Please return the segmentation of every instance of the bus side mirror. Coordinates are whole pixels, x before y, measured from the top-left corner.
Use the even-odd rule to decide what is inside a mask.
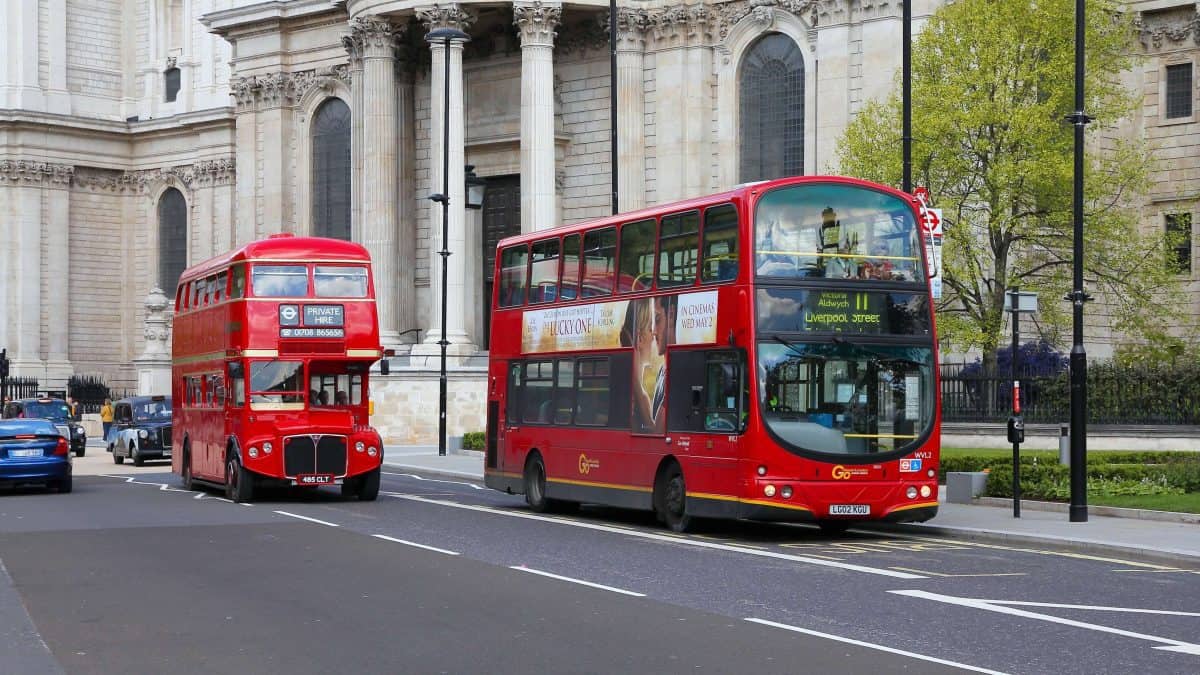
[[[691,386],[691,400],[692,414],[699,414],[702,402],[703,387],[698,385]]]
[[[390,360],[385,358],[380,360],[379,364],[380,366],[380,375],[388,375],[390,372]]]

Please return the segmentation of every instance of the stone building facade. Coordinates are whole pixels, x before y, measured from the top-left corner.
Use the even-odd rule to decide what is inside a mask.
[[[0,0],[0,34],[7,35],[0,74],[0,305],[0,345],[8,346],[15,374],[33,375],[56,387],[71,373],[101,373],[115,386],[133,386],[143,339],[144,300],[155,286],[170,292],[182,267],[250,240],[280,231],[346,237],[365,244],[373,254],[384,342],[397,350],[391,376],[376,378],[377,423],[391,442],[427,442],[436,432],[440,278],[441,208],[426,198],[441,189],[443,151],[449,154],[449,260],[447,330],[450,355],[450,433],[482,429],[490,251],[498,237],[609,214],[612,169],[607,1],[430,2],[409,0]],[[621,211],[703,194],[774,174],[836,172],[835,141],[864,102],[891,93],[900,60],[901,6],[898,0],[620,0],[617,19],[617,170]],[[1142,130],[1180,156],[1159,174],[1145,226],[1178,228],[1198,189],[1195,117],[1163,119],[1167,68],[1189,62],[1190,106],[1195,104],[1194,62],[1200,43],[1196,5],[1167,0],[1131,3],[1142,15],[1143,44],[1151,57],[1133,78],[1147,93]],[[483,211],[463,208],[467,165],[488,184]],[[425,33],[442,26],[464,30],[471,40],[427,43]],[[914,2],[915,31],[941,0]],[[449,87],[449,143],[443,148],[443,100]],[[1180,69],[1172,68],[1172,95],[1178,97]]]

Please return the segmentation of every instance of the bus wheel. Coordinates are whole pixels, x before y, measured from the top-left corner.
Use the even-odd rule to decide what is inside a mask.
[[[534,512],[547,512],[550,508],[550,502],[546,498],[546,477],[544,464],[540,454],[534,453],[526,463],[524,475],[525,498],[527,503]]]
[[[686,504],[686,488],[684,478],[680,468],[677,464],[673,464],[665,470],[656,487],[654,501],[657,516],[670,529],[675,532],[686,532],[693,526],[693,518],[687,513]]]
[[[239,503],[243,503],[251,501],[253,497],[253,476],[243,468],[236,452],[229,452],[226,464],[226,471],[225,490],[227,499]]]
[[[131,443],[129,447],[129,454],[132,459],[134,466],[144,466],[145,459],[141,455],[137,453],[136,449],[132,443]]]
[[[186,444],[183,450],[183,455],[181,463],[181,484],[183,489],[187,491],[194,491],[194,486],[191,463],[190,450],[190,446]]]
[[[845,520],[821,520],[817,523],[823,534],[830,535],[840,535],[845,533],[848,529],[851,523]]]
[[[360,477],[357,484],[357,495],[360,501],[375,501],[379,493],[380,485],[381,469],[377,468]]]

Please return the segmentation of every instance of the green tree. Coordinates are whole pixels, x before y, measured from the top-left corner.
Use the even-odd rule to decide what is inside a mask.
[[[942,340],[959,348],[981,348],[989,369],[1004,335],[1004,290],[1013,286],[1039,293],[1038,326],[1045,338],[1061,343],[1070,322],[1071,306],[1061,298],[1072,289],[1072,239],[1073,127],[1063,119],[1074,110],[1074,3],[1068,0],[964,0],[943,6],[930,18],[913,44],[913,182],[929,187],[934,204],[945,211],[943,298],[937,303]],[[1175,270],[1164,249],[1164,234],[1139,231],[1139,212],[1153,160],[1145,143],[1126,130],[1139,101],[1118,79],[1137,62],[1132,21],[1112,0],[1091,0],[1087,7],[1085,111],[1095,120],[1089,127],[1085,168],[1085,282],[1089,292],[1106,301],[1115,331],[1151,341],[1168,339],[1165,327],[1180,318]],[[868,103],[847,129],[837,151],[843,173],[894,185],[901,183],[900,90],[887,100]]]

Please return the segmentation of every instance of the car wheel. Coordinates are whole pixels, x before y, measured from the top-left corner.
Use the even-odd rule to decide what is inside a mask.
[[[251,501],[253,497],[253,476],[243,468],[236,452],[229,452],[226,464],[225,490],[227,498],[234,502],[243,503]]]
[[[377,468],[360,477],[357,487],[357,495],[360,501],[375,501],[379,493],[381,472],[380,468]]]
[[[75,452],[75,456],[78,457],[83,457],[85,454],[86,447],[84,446],[80,446]]]
[[[145,460],[137,451],[134,445],[132,443],[129,447],[129,454],[132,459],[134,465],[139,467],[144,465]]]
[[[124,463],[124,457],[114,451],[112,457],[114,463],[119,465]]]
[[[681,468],[676,464],[672,464],[665,471],[657,483],[653,500],[657,517],[673,531],[681,533],[689,531],[693,527],[694,521],[691,515],[687,513],[686,502],[686,487]]]
[[[61,494],[64,494],[72,492],[73,484],[72,474],[69,471],[65,478],[57,481],[51,486]]]

